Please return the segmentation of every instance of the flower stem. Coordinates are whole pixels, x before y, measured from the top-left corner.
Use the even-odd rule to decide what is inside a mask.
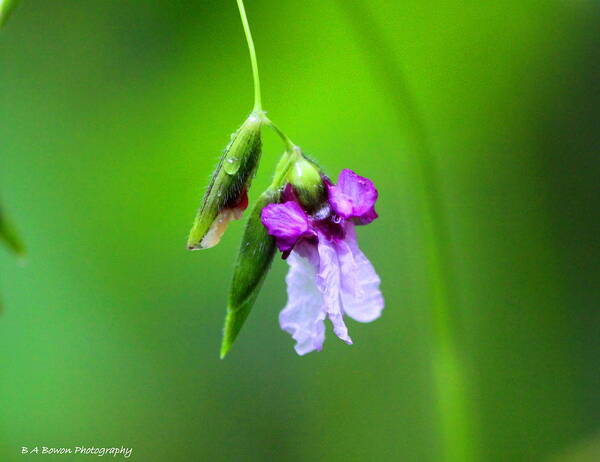
[[[276,167],[274,176],[271,184],[268,189],[274,191],[282,188],[285,184],[285,180],[293,162],[293,155],[290,151],[285,151],[278,163]]]
[[[415,163],[415,176],[423,223],[425,249],[430,289],[430,318],[432,339],[432,371],[443,453],[440,459],[449,462],[469,462],[478,460],[472,413],[470,407],[468,373],[464,356],[457,342],[458,335],[456,318],[458,303],[451,258],[449,234],[436,163],[430,148],[428,134],[417,105],[410,91],[402,69],[395,60],[394,53],[383,36],[368,10],[357,0],[353,2],[339,0],[340,5],[347,15],[356,31],[362,39],[365,50],[387,91],[399,119],[406,123]]]
[[[272,129],[279,136],[286,146],[286,149],[291,152],[294,152],[298,150],[298,148],[285,133],[281,130],[267,117],[263,114],[262,118],[263,118],[264,123]]]
[[[266,116],[262,109],[261,91],[259,74],[256,53],[254,43],[244,5],[243,0],[237,0],[238,7],[249,51],[252,69],[254,86],[254,105],[253,112],[259,113],[266,125],[267,125],[275,131],[282,140],[286,146],[287,150],[293,153],[297,150],[297,146],[270,120]]]
[[[244,5],[243,0],[237,0],[238,7],[246,39],[249,51],[253,75],[254,91],[254,112],[262,112],[261,90],[256,53],[253,40]]]

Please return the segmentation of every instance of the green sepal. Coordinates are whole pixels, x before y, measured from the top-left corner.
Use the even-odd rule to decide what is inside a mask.
[[[213,225],[220,212],[235,203],[249,186],[256,170],[261,155],[261,127],[263,123],[262,113],[252,113],[241,126],[232,136],[230,142],[225,149],[211,178],[210,184],[203,198],[201,206],[198,212],[188,238],[188,249],[192,250],[206,248],[202,241]]]
[[[7,20],[11,13],[19,2],[21,0],[0,0],[0,27],[4,26]]]
[[[271,264],[276,250],[275,239],[268,234],[261,221],[261,212],[264,207],[279,200],[279,190],[269,189],[260,196],[252,211],[247,223],[235,266],[229,295],[227,311],[220,354],[221,358],[225,357],[239,333],[255,302]]]
[[[25,254],[25,249],[24,245],[22,241],[17,234],[16,231],[11,222],[8,221],[1,208],[0,209],[0,241],[3,241],[8,247],[11,250],[16,254],[21,256]]]

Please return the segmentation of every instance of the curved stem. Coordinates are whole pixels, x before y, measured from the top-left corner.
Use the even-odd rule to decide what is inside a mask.
[[[263,115],[263,119],[264,123],[272,129],[279,136],[286,146],[286,149],[291,152],[295,152],[298,148],[286,134],[281,130],[265,115]]]
[[[430,290],[430,318],[432,339],[432,372],[439,417],[443,455],[442,460],[450,462],[470,462],[478,459],[469,396],[468,373],[464,356],[459,348],[456,316],[458,307],[447,220],[440,187],[440,177],[434,155],[431,150],[427,131],[417,104],[410,91],[402,69],[395,60],[394,53],[369,12],[358,0],[354,2],[339,0],[341,6],[347,14],[358,35],[362,38],[366,53],[383,84],[387,87],[387,91],[398,117],[408,126],[407,132],[414,156],[417,192],[422,214],[426,258]]]
[[[256,53],[254,43],[251,32],[244,5],[243,0],[236,0],[238,7],[249,51],[252,69],[254,86],[254,107],[253,112],[259,113],[265,123],[277,133],[284,143],[288,151],[293,152],[297,151],[297,146],[270,120],[266,116],[262,109],[261,91],[259,74]]]
[[[275,173],[272,182],[269,187],[269,190],[277,190],[283,187],[285,183],[285,179],[288,173],[291,168],[293,161],[293,155],[290,151],[285,151],[283,155],[280,159],[276,167]]]
[[[254,86],[254,111],[258,112],[262,111],[261,90],[256,53],[252,36],[245,10],[243,0],[237,0],[238,7],[246,39],[249,51],[252,69]]]

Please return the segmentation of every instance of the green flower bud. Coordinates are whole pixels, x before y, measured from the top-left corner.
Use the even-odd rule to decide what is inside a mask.
[[[261,213],[263,208],[269,204],[279,200],[279,190],[269,189],[261,195],[253,209],[247,223],[237,260],[231,285],[220,355],[223,359],[231,347],[249,314],[254,304],[274,256],[275,252],[275,240],[267,232],[261,221]]]
[[[25,255],[25,248],[22,242],[18,236],[14,228],[5,216],[0,207],[0,241],[4,241],[7,246],[14,252],[19,255]]]
[[[0,0],[0,27],[4,26],[4,25],[12,11],[15,7],[18,4],[19,0]]]
[[[259,161],[261,150],[261,127],[263,123],[262,113],[253,112],[238,130],[232,136],[230,142],[224,151],[214,172],[188,238],[188,249],[192,250],[209,248],[214,246],[218,243],[228,224],[232,220],[241,218],[242,213],[247,206],[247,192]]]
[[[301,154],[301,156],[292,165],[287,178],[289,183],[292,184],[300,202],[310,212],[317,210],[326,199],[326,193],[320,170],[316,165]]]

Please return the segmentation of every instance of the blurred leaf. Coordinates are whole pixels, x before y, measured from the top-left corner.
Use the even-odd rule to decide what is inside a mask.
[[[3,27],[8,19],[12,11],[16,6],[20,0],[0,0],[0,27]]]
[[[234,272],[229,298],[223,338],[220,355],[223,359],[230,349],[249,314],[254,304],[270,266],[275,252],[275,240],[267,232],[261,221],[261,211],[268,204],[276,201],[279,195],[278,191],[268,190],[259,197],[253,209],[246,226]]]
[[[574,445],[568,448],[555,457],[550,458],[549,462],[596,462],[600,460],[600,436],[597,434],[584,440],[579,441]]]
[[[15,229],[5,216],[1,208],[0,209],[0,239],[14,252],[19,255],[25,255],[25,248],[21,240],[17,234]]]

